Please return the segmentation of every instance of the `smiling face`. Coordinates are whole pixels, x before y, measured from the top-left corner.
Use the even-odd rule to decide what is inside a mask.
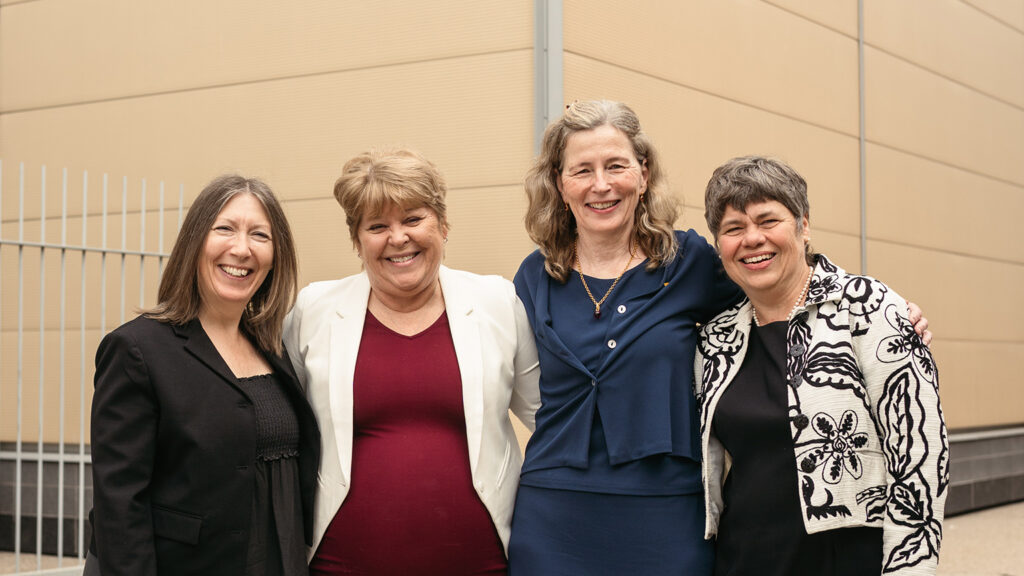
[[[201,301],[200,312],[236,313],[243,309],[265,280],[273,265],[274,253],[272,230],[266,212],[258,199],[250,193],[240,193],[229,200],[218,215],[207,235],[198,263],[198,284]]]
[[[757,305],[763,302],[770,305],[792,304],[792,299],[802,288],[807,276],[808,267],[805,257],[805,244],[809,239],[809,222],[805,216],[799,226],[792,213],[781,203],[773,200],[749,203],[743,212],[729,205],[724,212],[716,238],[726,272]]]
[[[363,215],[357,233],[357,246],[372,288],[381,300],[396,303],[409,302],[435,288],[443,255],[446,232],[434,211],[427,207],[405,208],[392,204],[378,215]]]
[[[636,209],[640,196],[646,189],[648,170],[635,156],[629,138],[619,130],[609,125],[603,125],[594,129],[576,132],[568,137],[563,154],[562,168],[556,182],[563,201],[567,203],[575,218],[580,236],[622,237],[627,241],[631,237]]]

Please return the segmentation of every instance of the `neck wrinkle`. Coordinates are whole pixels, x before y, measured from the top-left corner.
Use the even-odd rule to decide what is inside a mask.
[[[371,284],[370,297],[372,300],[376,300],[377,304],[391,312],[401,314],[416,312],[430,306],[441,294],[440,280],[438,279],[431,283],[430,288],[404,299],[400,298],[391,298],[386,295],[382,298],[382,293],[374,289]]]
[[[760,298],[747,295],[757,312],[758,320],[763,324],[778,321],[785,320],[796,306],[798,297],[802,303],[805,297],[803,293],[808,277],[814,271],[810,266],[804,265],[802,275],[797,276],[798,280],[791,282],[786,291],[777,296],[765,298]]]
[[[643,260],[644,256],[638,247],[632,246],[633,239],[631,233],[624,236],[620,234],[613,238],[595,240],[591,235],[589,239],[582,234],[578,234],[577,243],[577,257],[583,267],[583,274],[599,278],[609,276],[613,278],[619,275],[628,259],[633,258],[630,268]]]
[[[199,321],[207,333],[213,332],[233,336],[241,333],[240,324],[244,309],[227,311],[228,310],[214,310],[207,306],[201,306],[198,316]]]

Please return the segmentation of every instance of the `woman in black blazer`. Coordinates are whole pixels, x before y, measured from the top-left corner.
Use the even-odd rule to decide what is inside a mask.
[[[315,420],[281,344],[281,325],[296,293],[296,257],[289,227],[277,199],[263,182],[235,176],[221,176],[203,190],[187,214],[160,284],[157,306],[105,336],[97,351],[91,439],[94,484],[93,535],[85,574],[144,576],[148,575],[287,576],[306,573],[305,548],[311,540],[311,508],[319,456],[319,436]]]

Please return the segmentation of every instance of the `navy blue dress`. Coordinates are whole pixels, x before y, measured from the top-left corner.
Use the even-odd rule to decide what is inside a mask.
[[[509,555],[510,574],[538,576],[561,574],[711,574],[714,546],[704,541],[704,506],[700,473],[699,423],[693,392],[693,361],[697,336],[694,324],[708,320],[741,298],[741,292],[725,275],[717,255],[702,237],[690,231],[677,233],[680,254],[669,264],[648,272],[644,264],[625,273],[603,306],[600,320],[593,317],[594,308],[575,272],[564,285],[550,278],[543,269],[543,257],[536,251],[523,262],[514,281],[534,331],[540,360],[542,405],[536,416],[537,428],[527,447],[513,521]],[[604,294],[613,280],[586,278],[593,294]]]

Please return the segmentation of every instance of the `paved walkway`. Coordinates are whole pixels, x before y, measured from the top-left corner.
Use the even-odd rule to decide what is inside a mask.
[[[1024,576],[1024,501],[991,509],[953,517],[945,521],[938,576]],[[55,575],[65,571],[56,572],[57,561],[55,557],[42,557],[42,572],[37,572],[37,562],[34,554],[21,554],[22,572],[18,574]],[[0,574],[15,574],[14,553],[2,552],[0,556]],[[64,567],[71,567],[77,559],[65,557]]]
[[[0,574],[45,575],[62,576],[66,573],[80,575],[82,571],[73,569],[78,563],[78,559],[65,557],[60,565],[64,570],[58,570],[58,559],[54,556],[43,556],[37,560],[35,553],[22,553],[20,557],[21,571],[17,570],[14,552],[0,552]]]
[[[1024,576],[1024,501],[950,518],[944,522],[944,533],[940,555],[939,576]]]

